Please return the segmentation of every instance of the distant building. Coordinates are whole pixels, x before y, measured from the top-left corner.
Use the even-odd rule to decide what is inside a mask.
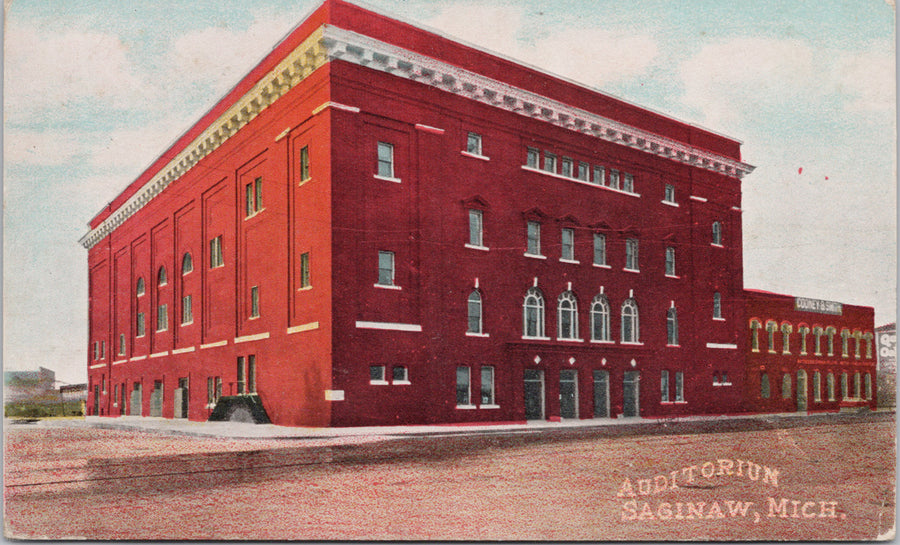
[[[4,402],[41,401],[52,400],[57,394],[55,387],[55,372],[40,366],[39,371],[4,371]]]
[[[87,390],[88,388],[86,383],[80,383],[82,384],[62,385],[59,388],[59,393],[62,401],[87,401]]]
[[[896,407],[896,379],[897,361],[896,354],[897,350],[896,323],[891,323],[875,328],[878,364],[878,397],[878,407]]]

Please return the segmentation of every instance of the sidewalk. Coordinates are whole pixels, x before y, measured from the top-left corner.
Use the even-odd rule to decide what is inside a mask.
[[[601,430],[610,428],[639,430],[652,433],[651,429],[689,423],[732,426],[742,422],[778,427],[857,419],[864,415],[885,415],[895,411],[880,411],[859,414],[837,413],[792,413],[696,416],[660,419],[633,418],[566,420],[560,422],[542,421],[530,421],[526,423],[420,425],[334,428],[310,428],[234,422],[202,422],[154,417],[123,416],[119,417],[85,417],[81,419],[42,420],[37,425],[51,427],[84,427],[101,429],[126,430],[175,435],[230,439],[273,439],[294,440],[355,438],[366,439],[426,436],[470,435],[477,434],[543,433],[568,430]],[[7,427],[11,422],[7,419]]]

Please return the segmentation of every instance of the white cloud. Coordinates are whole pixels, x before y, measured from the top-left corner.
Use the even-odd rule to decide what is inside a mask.
[[[137,69],[128,58],[128,48],[118,37],[105,33],[75,30],[60,34],[47,33],[36,27],[21,23],[9,23],[5,42],[5,109],[8,120],[26,120],[38,114],[44,119],[51,115],[58,116],[58,111],[81,99],[91,99],[119,107],[127,107],[141,104],[146,98],[147,88]]]
[[[849,99],[847,109],[852,112],[863,112],[893,114],[896,104],[896,69],[893,44],[885,43],[880,46],[861,52],[842,53],[835,61],[833,71],[838,90],[846,94]]]
[[[42,166],[60,165],[69,162],[82,151],[81,140],[74,134],[55,131],[6,130],[4,140],[4,159],[7,164]]]

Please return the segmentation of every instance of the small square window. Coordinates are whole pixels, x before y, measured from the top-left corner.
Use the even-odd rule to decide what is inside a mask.
[[[562,170],[561,175],[568,177],[573,177],[573,160],[567,157],[563,157],[561,165]]]
[[[392,144],[382,142],[378,142],[377,156],[378,162],[378,176],[389,178],[394,178],[394,149]]]
[[[370,383],[385,383],[385,366],[370,366]]]
[[[540,153],[538,149],[532,148],[528,148],[527,151],[526,166],[535,169],[539,168],[539,163]]]
[[[482,155],[482,137],[475,133],[469,132],[467,138],[467,142],[466,151],[471,154],[478,155]]]
[[[408,382],[408,369],[404,366],[397,366],[392,368],[392,372],[393,382]]]
[[[390,286],[394,285],[394,276],[395,272],[394,265],[394,253],[387,251],[379,251],[378,274],[378,284],[381,285]]]
[[[557,168],[556,163],[557,159],[555,155],[547,152],[544,152],[544,170],[548,172],[556,173]]]

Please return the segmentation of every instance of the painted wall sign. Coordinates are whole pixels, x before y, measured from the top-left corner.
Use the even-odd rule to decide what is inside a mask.
[[[801,311],[814,312],[826,314],[842,315],[842,304],[837,302],[814,299],[798,297],[795,297],[795,310]]]

